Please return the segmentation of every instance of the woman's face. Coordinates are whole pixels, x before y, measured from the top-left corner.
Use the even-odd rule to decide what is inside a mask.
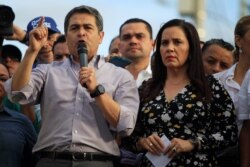
[[[242,49],[242,53],[246,56],[250,57],[250,46],[249,48],[250,44],[250,28],[241,39],[241,37],[239,37],[237,43],[238,41],[238,46]]]
[[[184,68],[186,66],[186,62],[188,58],[189,52],[189,44],[184,32],[181,28],[176,26],[177,27],[170,27],[165,29],[162,34],[160,49],[161,56],[163,63],[167,68],[178,69]]]
[[[204,66],[205,73],[209,75],[223,71],[229,68],[233,65],[234,61],[233,52],[226,49],[216,44],[211,44],[202,54],[202,58]]]

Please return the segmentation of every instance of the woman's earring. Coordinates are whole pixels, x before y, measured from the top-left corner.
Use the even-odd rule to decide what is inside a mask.
[[[242,49],[240,47],[239,49],[239,53],[241,54],[242,53]]]

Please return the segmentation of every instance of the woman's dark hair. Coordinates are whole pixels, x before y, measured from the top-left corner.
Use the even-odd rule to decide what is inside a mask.
[[[163,88],[164,86],[167,75],[167,70],[161,59],[161,55],[160,51],[162,35],[164,30],[171,27],[178,27],[182,29],[188,41],[189,45],[189,53],[187,61],[187,74],[191,82],[198,90],[199,96],[198,98],[202,100],[204,96],[206,102],[211,100],[211,91],[208,85],[208,81],[205,75],[202,60],[202,55],[200,45],[200,41],[198,33],[195,27],[190,23],[180,19],[173,19],[164,24],[160,29],[157,35],[155,42],[154,65],[152,68],[152,78],[146,82],[145,81],[140,89],[141,97],[141,101],[149,101],[156,97]]]
[[[206,41],[203,46],[202,48],[202,52],[204,52],[208,47],[209,49],[209,46],[213,45],[217,45],[229,51],[233,51],[234,50],[234,46],[228,42],[227,42],[222,39],[211,39],[207,41]]]

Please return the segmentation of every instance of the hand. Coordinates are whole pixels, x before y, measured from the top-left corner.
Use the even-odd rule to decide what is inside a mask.
[[[155,155],[159,155],[164,152],[164,144],[160,137],[156,134],[153,134],[145,138],[140,138],[138,142],[137,146],[144,150],[146,150]]]
[[[38,26],[29,33],[29,48],[35,51],[39,51],[46,43],[48,38],[48,28],[43,25],[43,23],[45,19],[46,18],[42,17],[41,18],[39,21]]]
[[[193,150],[194,148],[190,141],[189,140],[185,140],[177,138],[173,138],[171,141],[171,143],[166,149],[164,155],[165,153],[168,157],[172,158],[178,154],[182,153],[183,152],[189,152]]]
[[[79,81],[81,85],[85,87],[86,84],[86,87],[90,93],[94,92],[96,88],[97,84],[95,73],[95,70],[93,68],[87,67],[82,67],[79,72]]]

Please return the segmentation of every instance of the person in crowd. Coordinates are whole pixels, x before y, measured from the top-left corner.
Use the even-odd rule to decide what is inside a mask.
[[[109,55],[105,57],[105,59],[106,61],[115,65],[119,67],[125,68],[125,67],[131,63],[132,62],[128,59],[120,55],[122,54],[119,51],[119,46],[120,40],[119,36],[115,36],[111,41],[110,43],[109,50]]]
[[[2,46],[1,54],[2,60],[2,64],[4,64],[8,70],[10,77],[13,76],[13,75],[17,69],[20,63],[22,58],[22,54],[19,48],[15,46],[10,44],[7,44]],[[21,112],[21,109],[22,110],[20,105],[16,103],[12,103],[7,97],[4,97],[3,102],[4,106],[8,107],[8,108],[16,111]]]
[[[29,46],[21,63],[16,73],[11,79],[6,82],[5,87],[11,100],[16,101],[22,104],[39,102],[41,105],[42,123],[37,142],[33,149],[33,153],[38,153],[42,156],[37,165],[38,167],[71,166],[93,167],[96,166],[109,167],[113,166],[112,161],[120,156],[120,152],[115,137],[117,133],[121,136],[126,136],[131,134],[135,125],[139,103],[139,98],[135,80],[131,74],[126,70],[105,62],[104,56],[97,55],[98,48],[104,37],[103,26],[103,19],[99,12],[93,7],[83,5],[74,8],[68,12],[65,18],[64,29],[66,39],[71,56],[62,63],[54,62],[50,64],[42,64],[32,69],[33,64],[39,51],[47,40],[48,34],[48,29],[43,24],[45,19],[43,16],[39,21],[38,26],[29,33]],[[78,45],[83,42],[85,43],[88,51],[88,67],[81,67],[78,52]]]
[[[37,61],[36,64],[44,64],[51,63],[54,59],[52,48],[54,43],[60,35],[61,34],[59,28],[58,30],[57,25],[54,19],[50,17],[46,16],[43,24],[48,28],[48,37],[46,41],[46,42],[43,43],[43,47],[41,49],[38,53],[37,57]],[[37,27],[41,17],[36,17],[29,22],[27,26],[27,33],[28,35],[30,31]]]
[[[0,167],[33,167],[36,161],[35,156],[32,155],[32,149],[36,141],[37,136],[33,126],[30,120],[24,115],[14,110],[12,110],[4,106],[3,100],[6,95],[4,88],[4,82],[9,78],[9,74],[7,68],[0,62],[0,137]]]
[[[39,52],[37,57],[36,62],[34,65],[34,67],[38,64],[42,64],[51,63],[54,59],[52,48],[54,43],[61,34],[60,30],[57,28],[57,24],[55,20],[52,18],[48,16],[45,17],[44,26],[46,26],[48,28],[48,32],[49,34],[46,42],[44,42],[43,46]],[[38,23],[41,17],[40,16],[33,19],[28,23],[26,31],[14,24],[13,25],[13,35],[9,36],[5,36],[5,39],[12,40],[16,40],[23,43],[27,45],[29,45],[29,32],[38,26]]]
[[[119,31],[119,41],[120,39],[119,47],[119,51],[122,57],[127,58],[131,62],[125,68],[133,75],[138,87],[142,84],[143,81],[149,79],[152,73],[151,70],[151,53],[153,49],[153,33],[152,26],[145,20],[138,18],[132,18],[127,20],[120,26]],[[123,145],[123,141],[117,141],[122,144],[120,146],[122,155],[121,156],[121,161],[119,166],[127,167],[128,166],[134,166],[137,164],[139,155],[133,153],[128,150],[124,149]]]
[[[5,44],[7,45],[3,45],[2,50],[2,55],[1,53],[3,63],[7,68],[10,75],[11,76],[13,76],[14,73],[18,67],[20,63],[22,58],[22,54],[19,48],[15,46],[10,44]]]
[[[206,41],[203,46],[202,49],[202,57],[204,68],[206,74],[209,75],[223,71],[229,68],[235,63],[234,61],[234,57],[233,52],[234,48],[233,45],[227,42],[222,39],[211,39],[207,41]]]
[[[119,50],[120,39],[118,35],[114,37],[111,41],[109,47],[109,55],[110,55],[113,56],[111,55],[117,56],[121,56],[121,54]]]
[[[127,20],[121,25],[119,29],[119,33],[120,41],[119,50],[122,56],[130,60],[131,62],[126,68],[134,77],[137,83],[138,88],[139,87],[143,81],[149,79],[151,76],[151,66],[150,64],[151,54],[153,47],[154,42],[153,39],[153,31],[151,25],[146,21],[142,19],[138,18],[132,18]]]
[[[52,49],[54,57],[54,61],[62,61],[69,57],[70,53],[67,45],[65,35],[61,35],[61,37],[60,35],[54,43]]]
[[[12,75],[13,76],[20,64],[22,58],[22,54],[20,50],[16,46],[8,44],[9,45],[4,45],[2,51],[2,59],[3,63],[7,68],[9,72],[11,78]],[[9,100],[7,96],[6,96],[3,101],[4,106],[8,107],[8,108],[22,113],[29,117],[32,122],[34,122],[34,127],[35,125],[36,131],[38,129],[35,116],[33,107],[32,107],[29,105],[21,105],[17,103],[13,103]]]
[[[249,47],[250,43],[249,39],[250,29],[250,16],[248,15],[249,16],[244,16],[238,20],[235,27],[234,34],[235,49],[234,54],[236,60],[238,60],[233,66],[226,70],[219,73],[214,74],[215,77],[220,80],[220,81],[229,93],[234,103],[235,107],[235,114],[238,115],[239,105],[239,99],[238,95],[240,90],[241,85],[246,73],[250,67],[250,52]],[[239,159],[238,145],[236,145],[232,148],[231,148],[227,151],[222,151],[222,159],[223,163],[228,164],[236,164],[233,166],[239,166],[240,157]],[[242,125],[242,121],[237,119],[238,131],[240,132]]]
[[[154,65],[152,71],[152,78],[142,84],[139,90],[140,100],[140,104],[137,123],[134,131],[130,138],[132,145],[128,142],[126,147],[138,152],[149,152],[155,155],[164,155],[172,160],[166,165],[167,167],[180,166],[214,166],[218,166],[216,159],[215,153],[219,150],[229,147],[237,142],[237,128],[234,111],[234,105],[228,93],[220,83],[212,76],[205,76],[204,68],[202,64],[201,52],[198,32],[192,24],[184,20],[178,19],[174,19],[167,22],[160,28],[155,41]],[[139,166],[154,166],[144,155]],[[170,144],[164,144],[161,137],[165,135],[170,140]]]
[[[4,45],[2,48],[2,54],[1,52],[2,57],[2,61],[3,63],[7,68],[11,77],[13,76],[20,64],[22,58],[22,54],[20,50],[16,46],[9,44],[8,45]],[[8,107],[8,108],[22,113],[29,117],[32,122],[33,121],[37,131],[36,120],[36,116],[34,113],[33,105],[32,107],[29,105],[20,105],[17,103],[13,103],[9,100],[7,96],[6,96],[3,101],[4,106]]]
[[[44,42],[43,46],[39,52],[35,62],[34,61],[33,68],[34,68],[39,64],[44,64],[51,63],[54,59],[52,48],[54,44],[54,43],[61,34],[60,30],[57,28],[57,24],[55,20],[53,18],[46,16],[43,25],[48,28],[48,37],[46,42]],[[29,45],[29,35],[30,31],[37,27],[40,17],[37,17],[33,19],[27,24],[27,29],[26,31],[14,24],[13,25],[13,35],[9,36],[5,36],[5,39],[12,40],[16,40],[23,43],[27,45]],[[40,129],[41,123],[41,121],[40,104],[35,105],[31,104],[22,105],[22,106],[24,114],[28,116],[30,118],[34,125],[37,132],[38,133]]]
[[[57,28],[57,24],[55,20],[51,17],[46,16],[44,19],[43,25],[48,28],[48,35],[46,41],[43,42],[43,46],[40,49],[36,58],[36,59],[33,64],[33,68],[34,68],[39,64],[46,64],[51,63],[54,59],[52,48],[54,44],[54,43],[61,34],[60,30]],[[32,105],[34,104],[32,104],[23,105],[26,107],[26,114],[32,121],[34,125],[37,132],[38,133],[39,133],[41,126],[41,111],[40,104]],[[22,41],[23,43],[27,43],[29,46],[29,34],[33,29],[37,27],[41,17],[36,17],[29,22],[27,26],[27,32],[24,39]]]
[[[238,119],[241,121],[243,121],[243,124],[240,133],[240,141],[239,139],[240,147],[240,162],[241,162],[240,166],[243,167],[249,167],[250,165],[250,129],[250,107],[249,103],[250,99],[250,70],[248,70],[248,71],[245,78],[244,79],[241,88],[239,92],[239,104]]]

